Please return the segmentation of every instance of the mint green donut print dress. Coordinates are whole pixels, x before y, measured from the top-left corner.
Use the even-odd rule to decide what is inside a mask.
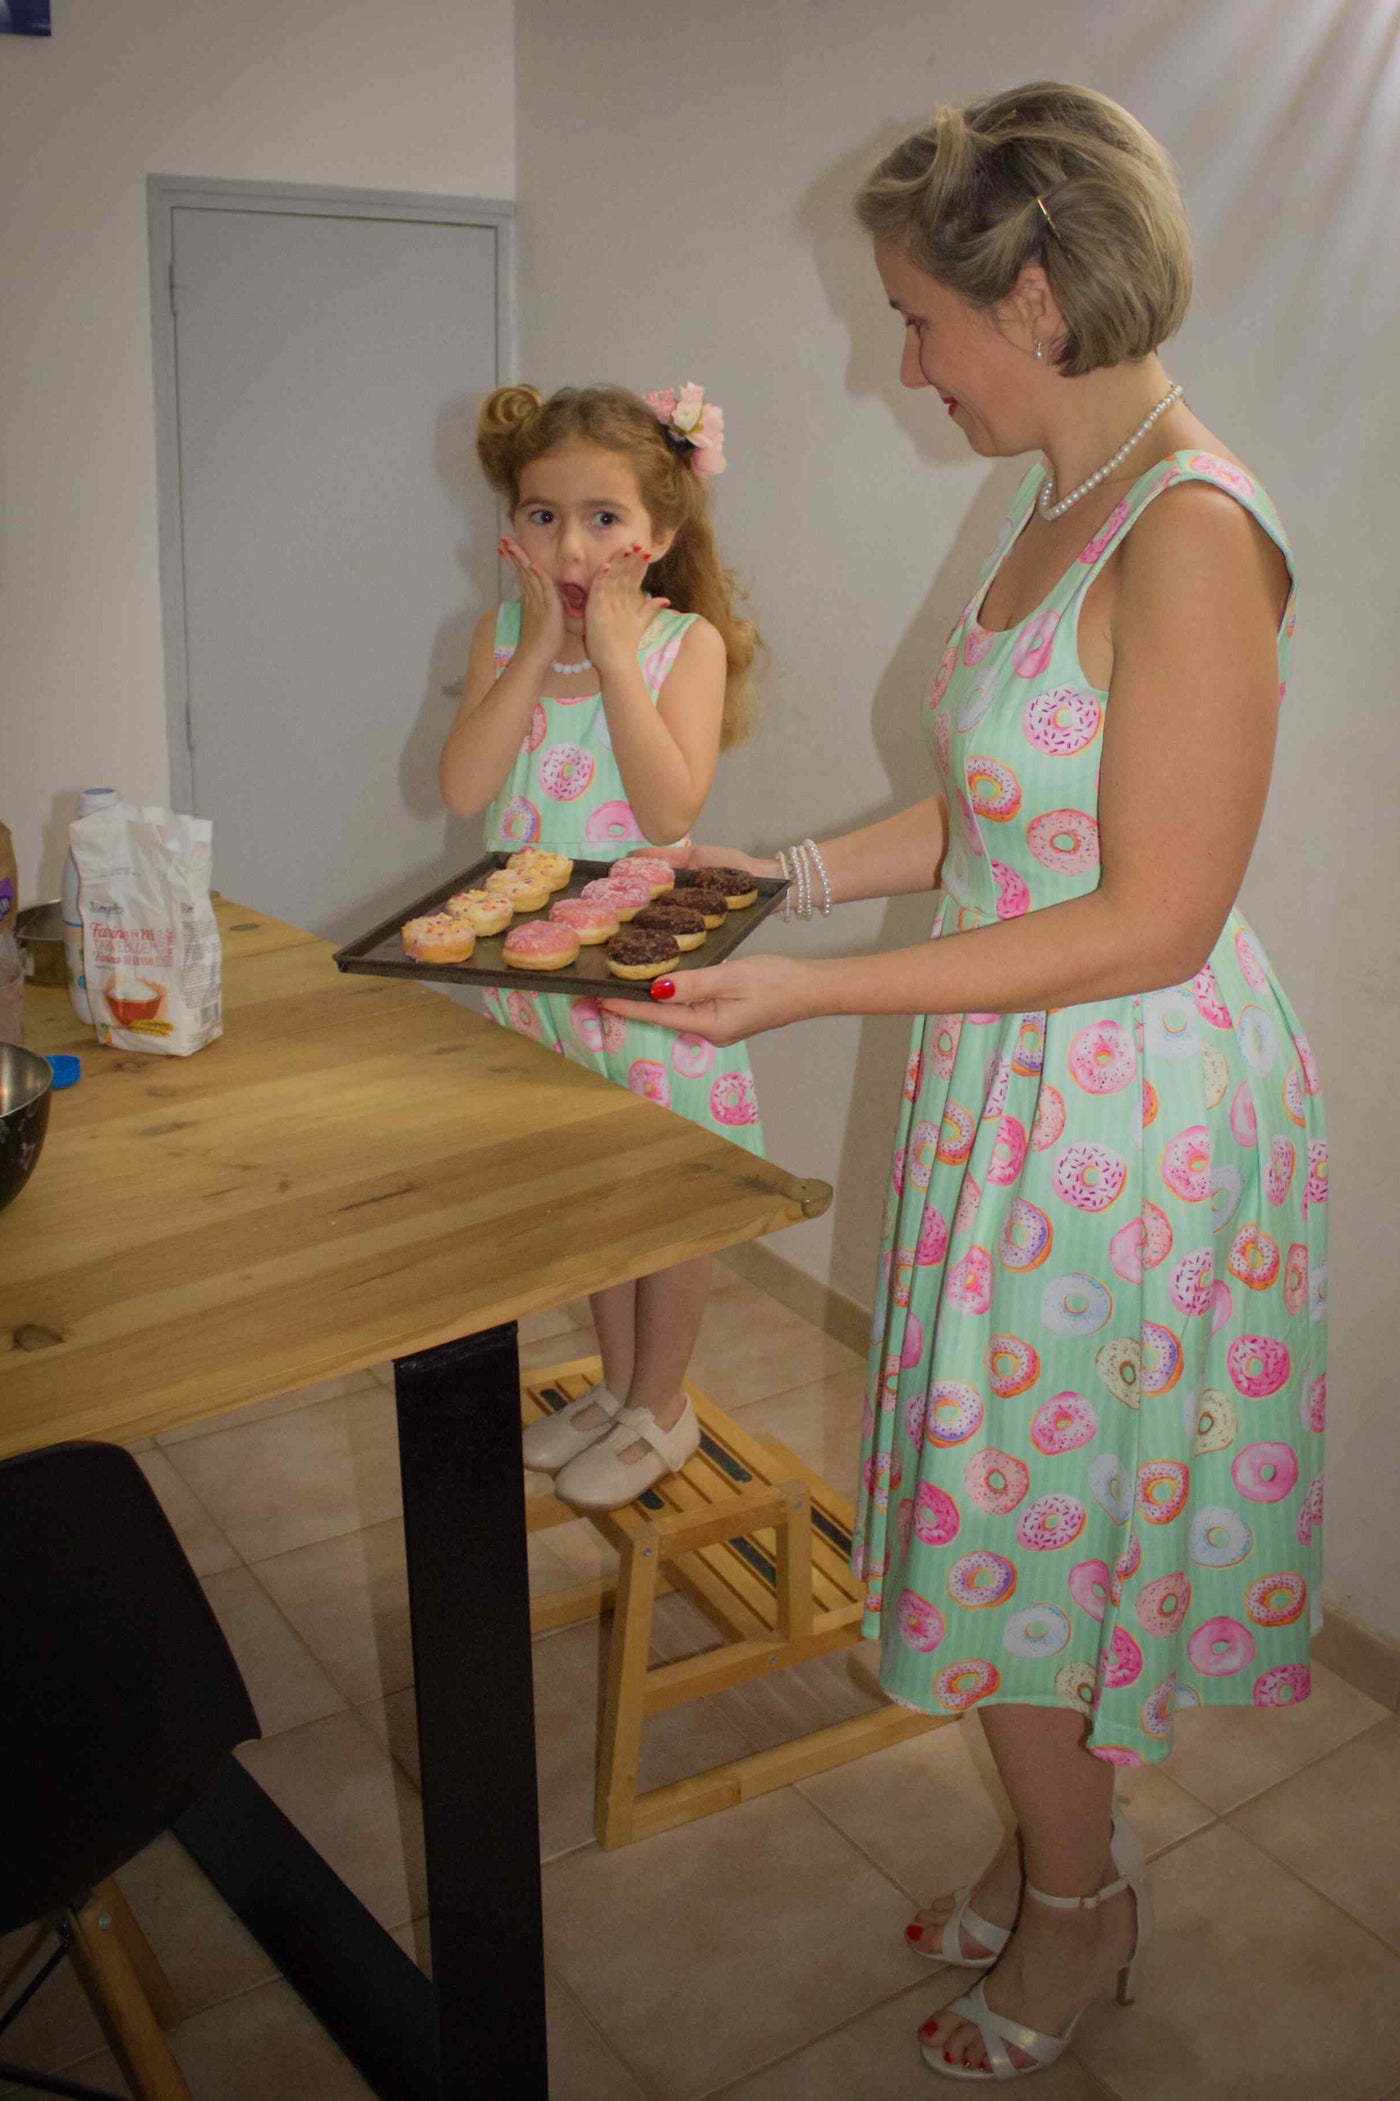
[[[602,1010],[595,999],[511,989],[489,989],[484,996],[497,1022],[704,1126],[761,1157],[764,1147],[752,1074],[743,1042],[720,1050],[700,1035],[671,1032],[646,1019],[626,1019]],[[577,858],[613,861],[645,844],[613,755],[600,691],[580,698],[540,697],[519,755],[487,814],[487,848],[510,852],[532,843]],[[663,609],[642,638],[638,659],[654,703],[695,615]],[[520,633],[520,603],[508,600],[498,608],[495,643],[497,677],[512,658]]]
[[[882,1641],[881,1684],[894,1701],[941,1716],[990,1702],[1072,1707],[1089,1717],[1088,1749],[1111,1764],[1138,1765],[1167,1756],[1177,1708],[1289,1704],[1308,1697],[1310,1627],[1317,1623],[1325,1398],[1327,1153],[1316,1063],[1256,935],[1234,909],[1205,967],[1183,985],[1043,1013],[930,1014],[915,1021],[891,1177],[866,1408],[854,1565],[867,1586],[865,1633]],[[1272,502],[1247,474],[1214,455],[1184,452],[1151,467],[1121,500],[1040,608],[1012,631],[987,632],[976,617],[1005,551],[1032,514],[1044,469],[1029,474],[930,687],[925,725],[952,816],[935,937],[1042,909],[1093,890],[1099,881],[1098,770],[1107,693],[1088,684],[1076,653],[1077,615],[1087,589],[1146,506],[1175,483],[1202,479],[1232,494],[1293,562]],[[1292,587],[1278,646],[1282,698],[1295,616]]]

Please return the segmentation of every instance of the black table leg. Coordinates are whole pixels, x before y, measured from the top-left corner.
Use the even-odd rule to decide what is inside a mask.
[[[527,1548],[521,1475],[519,1381],[516,1329],[512,1323],[397,1361],[395,1365],[442,2101],[547,2101],[548,2089]]]

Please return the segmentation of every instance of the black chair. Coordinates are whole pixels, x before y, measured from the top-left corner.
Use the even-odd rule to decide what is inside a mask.
[[[74,1442],[0,1461],[0,1934],[33,1924],[57,1934],[58,1945],[0,2015],[0,2036],[66,1955],[70,1957],[131,2090],[143,2101],[188,2101],[189,2091],[160,2033],[182,2017],[171,1988],[111,1876],[198,1801],[231,1748],[260,1733],[246,1689],[221,1629],[139,1465],[119,1446]],[[97,2089],[0,2061],[0,2077],[39,2092],[86,2097]],[[41,1929],[28,1955],[32,1963],[49,1934]]]

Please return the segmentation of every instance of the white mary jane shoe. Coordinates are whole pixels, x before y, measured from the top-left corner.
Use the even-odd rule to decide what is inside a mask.
[[[522,1458],[527,1469],[555,1474],[606,1436],[624,1405],[601,1381],[560,1411],[543,1417],[526,1427],[522,1434]],[[577,1419],[590,1408],[601,1410],[602,1420],[580,1429]]]
[[[607,1435],[571,1461],[556,1478],[555,1493],[572,1506],[584,1510],[615,1510],[633,1501],[666,1476],[681,1470],[700,1446],[700,1425],[689,1399],[673,1427],[661,1429],[649,1408],[622,1407]],[[629,1460],[621,1456],[638,1445],[651,1448]]]

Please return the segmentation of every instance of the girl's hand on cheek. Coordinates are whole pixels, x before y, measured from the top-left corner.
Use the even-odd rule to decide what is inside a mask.
[[[550,662],[562,654],[566,634],[562,602],[554,582],[537,569],[524,549],[510,534],[504,534],[498,544],[498,551],[508,559],[515,571],[520,586],[521,624],[519,651],[528,657],[535,656]]]
[[[647,596],[642,587],[649,561],[646,549],[634,547],[609,559],[595,576],[589,590],[585,615],[585,641],[591,661],[601,670],[634,659],[643,636],[659,610],[668,605],[670,600]]]
[[[802,961],[768,954],[675,973],[674,978],[657,980],[657,985],[673,984],[673,992],[640,1010],[637,1000],[600,1000],[601,1007],[629,1019],[645,1019],[680,1032],[697,1034],[721,1047],[823,1012],[811,967]]]

